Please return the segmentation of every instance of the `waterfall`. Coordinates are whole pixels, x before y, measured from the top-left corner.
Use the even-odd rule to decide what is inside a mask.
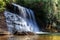
[[[7,8],[4,13],[4,14],[6,18],[6,21],[8,29],[9,32],[13,33],[17,31],[18,32],[39,32],[40,31],[36,23],[34,13],[31,9],[26,8],[16,4],[12,3],[12,5],[15,7],[13,8],[15,11],[14,13],[12,12],[10,12],[14,10],[9,11]],[[16,7],[17,7],[19,11],[19,15],[18,13],[15,13],[16,11]]]

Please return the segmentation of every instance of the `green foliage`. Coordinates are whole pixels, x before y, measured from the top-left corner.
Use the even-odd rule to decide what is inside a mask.
[[[4,10],[5,8],[4,9],[5,3],[3,0],[0,0],[0,12]]]
[[[56,13],[54,15],[56,19],[56,22],[55,23],[57,28],[60,28],[60,0],[57,0],[56,5],[55,3],[56,11],[53,11]]]
[[[5,9],[6,4],[8,4],[16,1],[14,0],[0,0],[0,12],[4,11]]]

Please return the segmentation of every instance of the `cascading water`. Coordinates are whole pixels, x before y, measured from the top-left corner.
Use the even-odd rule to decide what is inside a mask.
[[[6,18],[6,22],[8,27],[8,31],[12,33],[16,32],[14,31],[21,32],[39,32],[39,29],[36,23],[33,11],[30,9],[28,9],[26,8],[13,3],[11,4],[14,6],[14,10],[16,10],[16,6],[18,8],[19,12],[19,14],[10,12],[11,11],[6,10],[4,13],[4,14]]]

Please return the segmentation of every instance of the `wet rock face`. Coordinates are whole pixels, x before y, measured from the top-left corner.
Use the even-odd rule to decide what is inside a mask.
[[[0,32],[2,30],[7,31],[8,30],[7,27],[5,17],[3,12],[0,12],[0,30],[1,28]]]
[[[14,13],[19,14],[18,6],[17,8],[16,6],[14,7],[15,6],[11,4],[7,4],[6,9],[10,12]]]

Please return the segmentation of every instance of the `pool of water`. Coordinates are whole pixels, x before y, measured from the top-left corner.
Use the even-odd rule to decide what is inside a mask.
[[[60,40],[60,36],[56,35],[26,35],[22,36],[21,34],[21,36],[17,35],[6,35],[4,36],[0,36],[0,40]]]

